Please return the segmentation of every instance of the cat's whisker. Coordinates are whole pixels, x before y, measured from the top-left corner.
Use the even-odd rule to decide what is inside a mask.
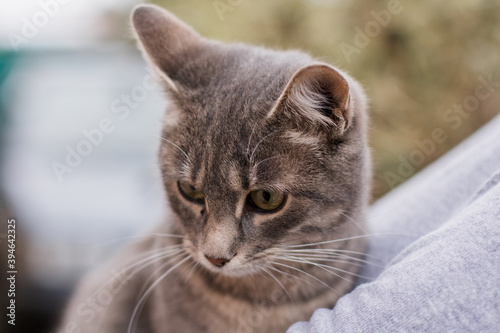
[[[315,256],[300,254],[289,254],[283,253],[284,256],[288,258],[292,258],[302,260],[322,261],[326,261],[344,263],[356,264],[361,267],[364,263],[358,262],[354,263],[351,261],[358,258],[348,257],[326,256]]]
[[[150,278],[144,283],[138,295],[143,295],[144,290],[147,285],[147,283],[153,279],[155,275],[165,267],[169,265],[172,260],[169,261],[163,264],[156,270],[152,273]],[[134,311],[138,311],[137,312],[138,315],[142,309],[144,305],[144,303],[142,304],[138,303],[136,307],[135,306]],[[182,257],[183,253],[177,255],[174,259],[174,260],[180,258],[178,257]],[[132,326],[130,321],[129,324],[129,328],[131,327],[133,330],[133,323]]]
[[[247,157],[249,155],[249,151],[251,142],[255,129],[258,124],[257,122],[256,122],[253,127],[249,139],[247,146],[246,153]]]
[[[115,242],[122,240],[132,239],[136,239],[139,241],[154,236],[158,236],[176,238],[184,238],[186,237],[182,235],[170,234],[152,233],[148,233],[146,234],[137,235],[119,236],[115,236],[100,238],[89,240],[79,242],[79,244],[86,245],[93,243],[103,243],[105,244]]]
[[[260,276],[260,277],[267,278],[267,276],[262,273],[262,268],[260,267],[259,266],[257,270],[253,269],[252,270],[252,274],[256,274]]]
[[[279,273],[283,274],[296,278],[298,278],[304,282],[310,285],[311,285],[309,282],[303,279],[300,279],[298,276],[286,273],[286,272],[279,270],[275,267],[269,266],[268,268],[279,271]],[[286,257],[292,257],[292,255],[286,254],[286,251],[281,250],[280,254],[285,254],[285,255],[285,257],[279,256],[274,255],[274,258],[278,259],[287,260]],[[343,262],[351,264],[354,264],[359,267],[359,263],[353,263],[349,261],[342,261],[338,260],[338,262]],[[311,275],[309,276],[311,277],[317,281],[318,279],[315,277]],[[276,264],[280,264],[272,261],[271,261],[271,263]],[[297,268],[293,268],[298,270],[300,270]],[[336,293],[338,292],[336,291],[335,291]]]
[[[130,279],[143,269],[148,266],[159,260],[173,256],[177,254],[183,250],[179,249],[177,250],[170,250],[158,253],[159,254],[152,255],[125,267],[120,270],[120,275],[130,270],[135,267],[140,266],[134,270],[130,273],[127,274],[126,279]],[[109,279],[96,293],[105,287],[108,283],[112,282],[113,278]]]
[[[283,155],[276,155],[278,156],[274,156],[267,158],[266,158],[260,161],[253,166],[254,170],[257,170],[258,166],[263,163],[270,160],[281,157]]]
[[[174,251],[176,250],[170,249],[167,251],[161,252],[154,255],[149,256],[131,264],[121,269],[120,270],[119,274],[123,274],[129,270],[137,266],[141,265],[140,268],[135,270],[131,273],[127,275],[126,279],[129,279],[135,275],[136,273],[154,262],[154,261],[159,260],[170,255],[174,255],[182,250]],[[102,286],[95,291],[89,298],[92,298],[103,290],[109,283],[114,282],[115,276],[113,276],[102,284]],[[155,252],[157,251],[159,250],[155,250]],[[150,252],[152,251],[147,251]]]
[[[281,251],[280,253],[284,254],[300,256],[308,256],[320,258],[332,258],[343,257],[347,256],[348,257],[352,257],[346,255],[341,253],[337,253],[333,251],[326,252],[322,251],[288,251],[284,250],[286,251]],[[353,257],[352,256],[353,259],[357,257]]]
[[[266,139],[270,136],[274,134],[279,131],[273,131],[262,138],[257,144],[254,148],[250,157],[249,161],[252,162],[253,162],[253,158],[256,151],[260,144]]]
[[[142,234],[140,235],[136,235],[118,236],[114,236],[99,238],[94,239],[90,240],[87,240],[79,242],[79,244],[86,245],[93,243],[99,243],[97,242],[104,243],[109,243],[122,240],[132,239],[136,239],[140,240],[145,239],[149,237],[153,234]]]
[[[373,255],[367,254],[363,252],[353,251],[354,250],[334,249],[328,249],[319,248],[315,249],[302,249],[298,250],[294,249],[290,250],[284,250],[288,252],[307,253],[324,253],[339,254],[339,255],[347,253],[350,254],[357,255],[373,259],[378,261],[382,261],[379,258]]]
[[[182,249],[174,252],[166,251],[159,254],[160,255],[151,256],[138,262],[128,266],[121,271],[124,272],[140,264],[145,261],[147,261],[137,268],[132,272],[128,274],[125,280],[128,280],[132,278],[142,270],[146,267],[158,261],[175,255],[182,251]],[[108,280],[108,281],[104,283],[102,287],[98,289],[95,293],[90,296],[90,299],[94,297],[104,289],[108,283],[113,282],[113,278]],[[102,310],[104,311],[100,321],[102,321],[107,311],[109,304]],[[116,293],[126,284],[122,283],[119,287],[113,292]]]
[[[179,251],[171,253],[171,252],[166,253],[162,253],[158,255],[152,256],[142,260],[141,261],[128,266],[121,271],[121,275],[127,271],[137,266],[139,266],[131,272],[127,274],[124,280],[114,292],[115,293],[119,291],[126,283],[125,282],[131,279],[135,276],[141,271],[145,268],[151,265],[160,260],[173,256],[177,254],[182,251]],[[90,296],[90,298],[93,298],[105,288],[106,288],[108,284],[114,282],[114,276],[105,282],[97,291]]]
[[[352,218],[343,212],[340,212],[339,214],[344,217],[346,218],[357,226],[363,233],[368,234],[368,232],[357,222]]]
[[[402,233],[392,233],[389,232],[385,233],[373,233],[342,238],[331,240],[317,242],[311,243],[297,244],[284,246],[287,248],[296,248],[312,246],[333,243],[338,242],[355,239],[367,237],[393,236],[404,237],[415,237],[415,235]]]
[[[180,244],[179,246],[162,248],[158,249],[151,250],[140,254],[128,260],[131,264],[123,267],[120,269],[120,273],[124,273],[139,265],[144,264],[148,265],[156,260],[171,256],[183,251],[182,247]]]
[[[185,278],[185,282],[187,282],[191,276],[198,267],[200,267],[200,265],[197,261],[193,261],[193,266],[186,276]]]
[[[308,243],[292,245],[290,245],[284,246],[287,248],[296,248],[312,246],[327,244],[331,244],[333,243],[362,238],[376,236],[385,235],[389,235],[384,233],[382,234],[367,234],[348,237],[331,240],[321,241],[320,242]]]
[[[350,251],[347,253],[359,255],[364,255],[364,253],[356,251],[345,250],[339,249],[328,249],[318,248],[316,249],[303,249],[297,250],[299,249],[287,250],[283,250],[283,252],[294,253],[303,253],[318,254],[322,254],[326,255],[331,254],[338,254],[338,255],[346,253],[346,251]]]
[[[272,263],[275,265],[277,265],[286,267],[290,269],[295,270],[304,274],[310,277],[336,293],[339,294],[338,291],[333,288],[327,284],[323,281],[312,275],[300,269],[286,264],[275,262]]]
[[[165,237],[178,238],[183,239],[187,237],[184,235],[173,234],[161,233],[153,233],[150,235],[158,237]]]
[[[190,158],[189,155],[176,144],[173,142],[165,138],[155,135],[154,135],[150,133],[144,133],[151,136],[162,140],[168,143],[169,143],[175,147],[180,151],[183,153],[186,158],[188,162],[190,162]]]
[[[287,239],[287,243],[292,243],[296,241],[300,241],[299,242],[304,240],[304,236],[303,235],[299,235],[299,236],[293,238]],[[332,226],[332,227],[325,229],[322,230],[322,233],[326,233],[324,234],[331,232],[335,232],[338,228],[339,230],[339,226]],[[297,245],[295,244],[290,244],[293,245]]]
[[[326,265],[324,265],[317,263],[312,262],[307,260],[297,259],[288,258],[284,257],[280,257],[281,260],[289,261],[298,263],[307,264],[317,267],[334,275],[338,277],[351,283],[352,281],[334,272],[332,272],[327,268],[333,268],[333,267]]]
[[[351,262],[354,261],[360,265],[370,265],[378,267],[383,267],[383,265],[380,265],[373,262],[356,257],[345,254],[339,253],[309,253],[291,252],[283,251],[282,254],[297,256],[304,257],[314,258],[319,260],[321,259],[344,260]]]
[[[260,267],[261,269],[274,279],[285,292],[292,301],[293,301],[293,299],[291,295],[281,282],[273,275],[270,271],[263,267]]]
[[[174,262],[175,262],[181,257],[186,254],[188,254],[184,251],[181,251],[181,252],[174,256],[170,258],[170,259],[163,263],[151,273],[151,275],[143,284],[138,294],[142,294],[151,281],[153,281],[156,275],[160,272],[167,266]],[[156,260],[156,262],[160,261],[161,259],[160,260]]]
[[[125,272],[134,267],[143,263],[163,256],[173,254],[171,255],[178,253],[182,251],[182,245],[174,247],[170,248],[168,248],[156,249],[142,254],[141,256],[147,255],[146,256],[146,257],[138,261],[132,260],[130,260],[134,262],[132,264],[121,269],[122,272]]]
[[[294,248],[309,247],[318,245],[329,244],[346,241],[347,240],[357,239],[360,238],[369,237],[369,235],[357,235],[359,236],[354,236],[343,238],[331,240],[322,241],[318,242],[308,243],[293,245],[284,246],[287,248]]]
[[[310,286],[314,287],[310,282],[296,275],[291,274],[281,270],[275,267],[269,266],[267,268],[276,272],[279,274],[283,275],[290,278],[291,279],[297,279],[309,285]],[[275,263],[271,261],[270,264],[274,264]]]
[[[185,262],[192,257],[188,254],[184,254],[187,256],[181,260],[170,268],[158,278],[156,280],[151,286],[147,289],[139,300],[134,309],[130,320],[128,328],[127,333],[131,333],[132,332],[133,324],[140,308],[146,299],[151,293],[154,288],[167,276]]]
[[[351,259],[356,259],[354,258],[345,258],[343,259],[339,258],[335,259],[330,256],[314,256],[300,255],[296,255],[292,257],[294,257],[302,259],[310,260],[315,261],[313,260],[320,261],[332,262],[341,263],[348,263],[355,266],[360,267],[364,266],[363,263],[357,262],[352,262]],[[286,255],[291,257],[293,256],[288,255]]]
[[[287,257],[279,257],[279,259],[300,263],[313,265],[317,267],[321,268],[347,281],[352,282],[352,281],[334,272],[331,272],[330,269],[332,269],[349,275],[361,278],[363,278],[367,279],[367,277],[348,271],[341,269],[337,267],[327,265],[318,263],[311,261],[299,258]]]
[[[322,265],[320,266],[325,267],[329,270],[330,269],[332,269],[339,272],[359,278],[366,279],[366,280],[370,278],[369,277],[351,272],[343,269],[338,268],[338,267],[322,264],[311,262],[313,264]],[[350,281],[349,279],[348,281]]]

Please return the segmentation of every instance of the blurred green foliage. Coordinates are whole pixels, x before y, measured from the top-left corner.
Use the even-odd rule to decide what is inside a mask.
[[[440,156],[468,136],[500,111],[500,87],[493,87],[494,91],[484,101],[473,97],[480,82],[478,76],[500,82],[500,0],[456,0],[451,2],[396,0],[383,1],[309,0],[157,0],[153,1],[173,12],[206,37],[230,42],[237,41],[283,49],[302,49],[323,60],[346,70],[363,84],[371,101],[370,145],[373,149],[374,163],[374,199],[380,196]],[[446,138],[444,142],[429,144],[435,128],[441,128]],[[464,102],[469,103],[469,111],[452,111],[453,105],[460,107]],[[489,91],[481,88],[483,95]]]

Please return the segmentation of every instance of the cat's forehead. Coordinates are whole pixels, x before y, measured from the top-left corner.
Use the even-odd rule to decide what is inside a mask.
[[[187,154],[179,153],[178,149],[168,142],[164,142],[164,148],[168,153],[164,155],[164,160],[171,161],[177,156],[176,163],[169,164],[172,172],[177,175],[177,179],[188,182],[194,186],[204,190],[207,195],[215,194],[211,197],[218,197],[223,194],[228,195],[259,189],[272,189],[284,192],[291,191],[305,181],[303,177],[299,177],[305,167],[311,175],[315,166],[306,166],[303,162],[315,158],[314,151],[310,146],[318,143],[318,139],[312,137],[308,138],[298,132],[294,132],[284,128],[272,128],[266,127],[265,123],[243,121],[238,124],[231,124],[227,126],[210,126],[203,130],[198,126],[196,134],[191,131],[195,128],[191,127],[190,135],[177,136],[173,135],[168,136],[171,141],[176,143]],[[180,130],[176,134],[188,132]]]
[[[310,57],[301,53],[293,51],[279,52],[236,44],[222,46],[214,43],[211,47],[205,48],[202,54],[198,54],[196,58],[187,59],[182,69],[177,73],[175,83],[182,92],[178,97],[182,99],[185,94],[186,102],[190,102],[201,108],[209,110],[237,110],[243,108],[240,106],[257,106],[262,103],[267,104],[276,100],[295,71],[302,66],[311,62]]]
[[[269,138],[268,143],[261,138],[262,127],[247,122],[233,123],[228,126],[222,126],[208,127],[204,137],[199,137],[191,142],[188,146],[188,152],[190,160],[187,177],[198,186],[208,184],[218,184],[236,191],[245,190],[258,183],[262,177],[271,180],[269,176],[265,176],[261,166],[270,168],[271,162],[264,165],[258,165],[263,156],[273,156],[279,154],[272,148],[279,146],[278,138]],[[276,172],[276,165],[271,168]]]

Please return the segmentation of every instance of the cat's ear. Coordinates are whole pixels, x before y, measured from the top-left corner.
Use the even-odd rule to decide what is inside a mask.
[[[190,27],[169,12],[155,5],[140,5],[133,10],[132,15],[132,21],[136,35],[142,47],[144,55],[153,65],[160,75],[173,90],[177,91],[176,83],[178,73],[189,55],[196,54],[197,50],[202,44],[204,40],[201,36]]]
[[[269,119],[283,114],[284,115],[298,121],[304,120],[327,127],[333,127],[335,133],[342,135],[349,126],[351,122],[353,114],[351,105],[350,86],[346,78],[338,71],[329,65],[323,64],[314,64],[299,69],[293,76],[288,83],[284,91],[273,108],[268,115]]]

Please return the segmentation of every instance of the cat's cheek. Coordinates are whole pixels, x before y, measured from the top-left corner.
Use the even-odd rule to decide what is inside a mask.
[[[313,204],[307,201],[305,202],[299,198],[295,198],[295,201],[285,210],[279,216],[275,216],[271,221],[262,223],[258,229],[260,236],[270,242],[273,246],[278,242],[282,242],[289,238],[296,239],[298,236],[301,227],[308,222],[311,217],[310,209]]]

